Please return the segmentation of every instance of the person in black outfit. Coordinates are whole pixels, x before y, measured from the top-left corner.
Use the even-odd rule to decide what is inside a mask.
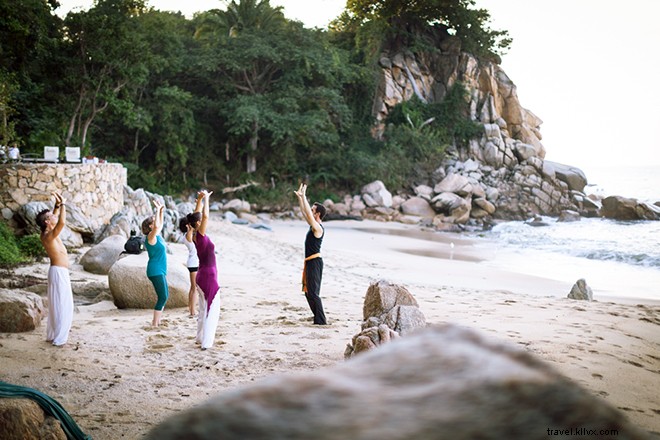
[[[298,198],[302,214],[310,227],[305,240],[305,258],[302,279],[302,289],[305,293],[306,298],[310,308],[314,315],[314,325],[326,325],[327,323],[320,294],[323,268],[323,261],[321,257],[321,246],[324,235],[324,229],[321,224],[326,212],[325,207],[319,203],[315,203],[310,207],[306,194],[307,185],[301,184],[298,190],[294,192]]]

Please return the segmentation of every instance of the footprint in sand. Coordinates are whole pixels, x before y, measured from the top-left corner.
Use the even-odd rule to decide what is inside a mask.
[[[148,347],[145,350],[145,352],[156,352],[165,351],[175,347],[173,346],[175,345],[165,342],[165,340],[170,339],[166,336],[161,334],[157,334],[149,337],[147,340]]]
[[[145,349],[145,352],[159,352],[168,350],[173,348],[174,346],[171,344],[154,344]]]

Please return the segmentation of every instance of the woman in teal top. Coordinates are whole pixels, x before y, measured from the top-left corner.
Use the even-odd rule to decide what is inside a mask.
[[[164,217],[164,205],[158,201],[154,200],[156,211],[155,215],[149,217],[142,222],[142,233],[147,236],[145,244],[149,259],[147,266],[147,276],[154,286],[158,298],[154,310],[152,326],[159,326],[163,309],[167,300],[169,295],[166,277],[167,271],[167,263],[165,242],[160,234],[162,230]]]

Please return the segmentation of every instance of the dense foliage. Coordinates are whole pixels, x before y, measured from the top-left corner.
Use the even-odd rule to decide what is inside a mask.
[[[376,66],[372,56],[384,47],[400,45],[416,50],[433,50],[433,41],[427,37],[441,31],[460,37],[464,47],[479,54],[492,56],[509,45],[505,33],[487,29],[488,12],[472,9],[473,0],[427,0],[414,2],[351,0],[329,31],[307,28],[287,18],[267,0],[224,1],[226,7],[199,13],[193,18],[149,8],[147,0],[96,0],[91,10],[71,12],[63,20],[54,14],[56,0],[24,0],[18,9],[12,0],[0,0],[0,140],[0,144],[17,143],[24,152],[40,153],[43,145],[82,146],[83,153],[123,163],[128,169],[130,186],[171,193],[204,185],[212,188],[237,185],[251,179],[262,184],[249,190],[264,202],[279,203],[290,196],[289,189],[302,179],[308,179],[319,196],[353,190],[376,177],[396,186],[404,185],[439,162],[446,146],[459,144],[475,134],[465,114],[463,90],[458,86],[439,104],[405,103],[393,112],[382,141],[370,137]]]
[[[0,221],[0,267],[12,266],[27,261],[26,256],[22,254],[17,243],[17,240],[12,231],[4,221]],[[39,243],[40,247],[41,243]]]

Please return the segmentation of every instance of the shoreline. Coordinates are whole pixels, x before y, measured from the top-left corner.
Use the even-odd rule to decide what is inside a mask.
[[[200,403],[221,391],[273,375],[322,369],[343,362],[344,347],[361,328],[363,299],[370,282],[382,278],[405,286],[417,300],[428,323],[456,322],[526,349],[593,394],[623,411],[638,427],[660,433],[659,400],[656,393],[660,366],[660,307],[654,304],[633,304],[566,300],[572,283],[514,273],[458,258],[478,251],[481,245],[452,239],[455,259],[448,260],[404,253],[395,249],[415,250],[429,246],[429,242],[395,234],[389,235],[352,230],[352,224],[328,222],[323,248],[325,267],[321,294],[330,325],[322,328],[311,324],[311,314],[299,286],[306,224],[301,221],[273,221],[273,232],[229,224],[213,216],[207,230],[216,245],[222,306],[215,347],[203,352],[194,343],[196,320],[188,317],[187,308],[165,309],[162,327],[150,328],[151,310],[118,310],[110,300],[77,307],[69,343],[63,348],[54,348],[45,342],[45,320],[35,332],[0,335],[2,380],[41,390],[60,402],[86,433],[97,439],[140,438],[167,416]],[[72,280],[99,282],[105,277],[86,273],[76,262],[82,255],[70,254]],[[27,266],[23,271],[45,279],[46,264]],[[406,229],[406,225],[356,222],[361,227]],[[186,254],[184,245],[169,243],[173,254]],[[447,246],[443,236],[434,246]],[[560,291],[562,297],[544,294]]]

